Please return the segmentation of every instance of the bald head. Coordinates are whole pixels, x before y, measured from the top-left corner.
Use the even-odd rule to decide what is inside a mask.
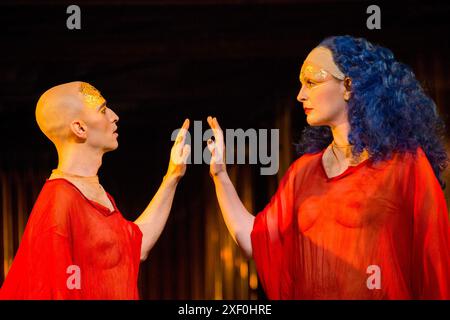
[[[63,84],[53,87],[45,92],[38,101],[35,114],[38,125],[42,132],[56,145],[68,140],[71,135],[71,131],[70,126],[72,121],[80,115],[85,106],[99,106],[104,100],[99,91],[89,84],[84,82],[77,81]]]

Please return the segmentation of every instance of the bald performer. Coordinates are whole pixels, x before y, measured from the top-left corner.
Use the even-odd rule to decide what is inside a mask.
[[[117,114],[107,106],[107,102],[96,88],[85,82],[72,82],[52,87],[41,96],[36,106],[36,119],[40,129],[55,145],[58,155],[58,165],[44,185],[33,208],[17,253],[0,292],[0,299],[138,299],[137,281],[140,261],[145,260],[162,232],[168,217],[177,185],[186,170],[186,162],[191,147],[185,143],[185,137],[190,121],[186,119],[172,148],[167,172],[157,192],[147,207],[135,222],[125,220],[119,211],[112,197],[103,188],[97,175],[104,154],[118,147]]]

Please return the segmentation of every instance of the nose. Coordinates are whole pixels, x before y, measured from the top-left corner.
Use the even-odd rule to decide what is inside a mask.
[[[110,108],[111,114],[111,120],[114,124],[115,123],[119,121],[119,116],[111,109]]]
[[[297,97],[297,101],[298,101],[302,103],[306,101],[307,99],[307,95],[306,97],[304,86],[302,86]]]

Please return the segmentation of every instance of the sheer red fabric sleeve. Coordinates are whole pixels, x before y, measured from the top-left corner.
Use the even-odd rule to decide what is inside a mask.
[[[296,163],[294,163],[288,170],[279,184],[277,191],[263,211],[256,215],[253,228],[251,235],[253,260],[255,260],[258,274],[266,295],[271,299],[280,299],[284,296],[289,296],[293,286],[291,275],[289,268],[293,265],[290,261],[290,257],[289,252],[295,252],[294,226],[293,220],[294,190],[294,182]]]
[[[412,282],[413,290],[416,299],[450,299],[450,230],[448,212],[446,201],[442,190],[429,162],[424,152],[419,148],[417,154],[417,158],[413,161],[412,172],[414,182],[412,199],[414,219],[413,244],[413,278]]]
[[[78,299],[78,290],[68,288],[67,281],[71,273],[67,274],[67,268],[72,265],[70,222],[70,195],[72,191],[63,186],[56,189],[50,188],[44,188],[39,196],[31,214],[18,251],[10,270],[1,289],[0,298],[5,299],[34,299],[38,300],[57,299]]]

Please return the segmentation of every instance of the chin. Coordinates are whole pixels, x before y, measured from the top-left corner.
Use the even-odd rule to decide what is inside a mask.
[[[306,120],[308,124],[308,125],[313,126],[321,126],[322,124],[318,121],[315,120],[315,119],[307,117]]]
[[[118,143],[117,143],[114,145],[105,147],[104,151],[105,153],[108,152],[116,150],[118,147]]]
[[[308,124],[308,125],[313,126],[329,126],[330,121],[328,121],[324,119],[318,119],[313,117],[307,116],[306,120]]]

